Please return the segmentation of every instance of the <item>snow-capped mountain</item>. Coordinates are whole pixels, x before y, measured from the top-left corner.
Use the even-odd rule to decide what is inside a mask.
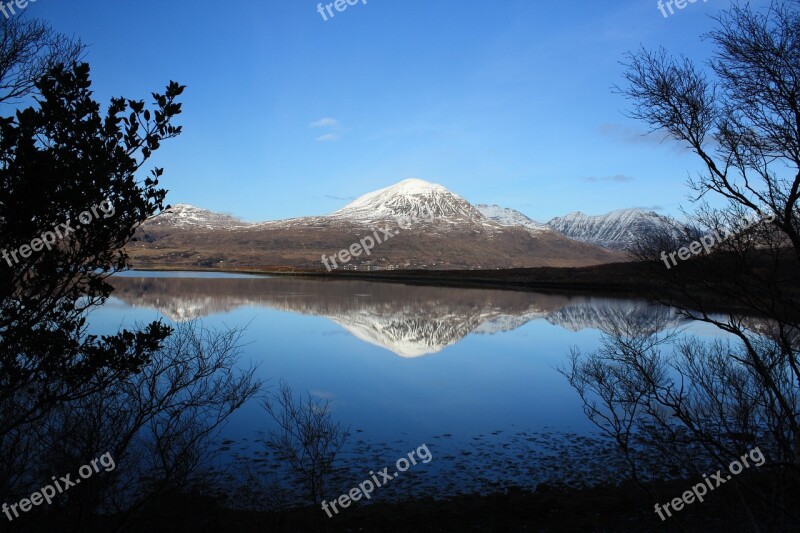
[[[474,206],[484,216],[504,226],[522,226],[534,232],[552,231],[546,224],[537,222],[518,211],[510,208],[505,208],[495,205],[478,204]]]
[[[246,227],[251,225],[234,217],[224,214],[216,213],[187,204],[176,204],[165,211],[148,222],[150,224],[186,229],[194,228],[201,229],[225,229],[227,230]]]
[[[352,270],[441,269],[494,269],[548,266],[557,267],[577,267],[603,264],[626,260],[622,254],[565,237],[557,232],[543,229],[533,221],[520,219],[524,224],[512,224],[508,213],[498,221],[489,218],[463,198],[440,185],[417,179],[407,179],[396,184],[367,194],[329,215],[303,217],[269,222],[251,223],[182,204],[144,223],[138,230],[138,241],[127,249],[136,265],[145,268],[163,267],[243,269],[264,271],[287,268],[313,270],[331,267],[320,259],[347,251],[362,239],[368,238],[377,242],[371,252],[353,255],[333,267]]]
[[[554,218],[546,224],[536,222],[519,211],[494,205],[479,204],[475,206],[485,217],[505,226],[522,226],[533,232],[555,231],[569,238],[597,245],[612,250],[623,251],[632,249],[638,239],[655,231],[667,229],[672,227],[667,219],[654,212],[649,212],[639,209],[624,209],[613,211],[605,215],[591,216],[578,212],[571,213],[563,217]]]
[[[418,179],[407,179],[392,186],[366,194],[331,214],[331,218],[371,224],[404,217],[415,223],[437,221],[441,223],[458,224],[466,223],[488,225],[484,216],[466,200],[442,186]]]
[[[546,223],[549,227],[567,237],[584,242],[594,244],[612,250],[631,250],[635,245],[637,238],[672,227],[668,220],[654,212],[649,212],[639,209],[620,209],[604,215],[593,216],[578,212],[571,213],[563,217],[557,217]]]

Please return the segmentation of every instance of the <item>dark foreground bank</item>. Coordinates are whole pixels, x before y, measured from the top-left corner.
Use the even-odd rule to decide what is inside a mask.
[[[184,533],[211,532],[268,532],[293,533],[310,532],[404,532],[417,533],[438,532],[648,532],[687,531],[692,532],[799,531],[800,523],[785,519],[778,523],[768,519],[766,513],[750,515],[741,510],[743,498],[756,510],[760,507],[748,494],[747,487],[761,482],[757,476],[742,476],[742,483],[718,489],[701,503],[696,501],[662,521],[655,512],[653,499],[640,487],[632,483],[583,489],[573,489],[541,484],[534,492],[511,490],[505,493],[481,496],[467,495],[438,501],[431,497],[395,503],[375,503],[371,505],[352,505],[331,519],[319,508],[294,509],[281,512],[232,511],[226,503],[232,503],[232,495],[208,496],[176,495],[151,502],[142,510],[139,518],[123,531]],[[668,502],[691,488],[693,480],[677,480],[652,484],[645,487],[661,502]],[[785,495],[787,512],[800,517],[800,489]],[[116,531],[111,522],[99,517],[91,523],[97,527],[86,532]],[[16,522],[17,531],[33,531],[24,529],[24,523]]]

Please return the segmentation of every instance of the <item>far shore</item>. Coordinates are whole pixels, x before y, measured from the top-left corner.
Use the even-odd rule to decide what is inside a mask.
[[[135,266],[134,270],[146,272],[183,272],[243,274],[271,276],[292,276],[325,279],[348,279],[381,282],[468,288],[479,288],[541,292],[542,291],[607,293],[618,293],[622,295],[639,295],[660,287],[644,271],[639,264],[627,262],[576,268],[543,267],[488,270],[398,270],[364,271],[338,270],[330,271],[287,267],[241,268],[206,268],[189,266],[150,265],[146,266]]]
[[[521,291],[558,294],[643,299],[656,302],[693,308],[700,303],[707,312],[730,313],[742,308],[734,295],[730,297],[709,291],[703,282],[684,287],[683,294],[669,286],[664,279],[653,275],[652,266],[638,262],[625,262],[586,267],[544,267],[495,270],[402,270],[365,272],[361,271],[334,271],[330,272],[311,269],[280,267],[248,268],[206,268],[189,265],[174,266],[160,265],[135,266],[135,270],[146,271],[245,274],[267,276],[303,277],[324,280],[355,280],[441,287]],[[786,286],[786,292],[796,292],[800,301],[800,289]]]

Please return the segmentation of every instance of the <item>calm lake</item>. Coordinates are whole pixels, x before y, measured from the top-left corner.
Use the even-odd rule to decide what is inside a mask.
[[[501,485],[530,486],[547,479],[580,480],[604,470],[602,457],[589,445],[594,429],[584,416],[580,400],[557,369],[567,362],[571,346],[586,351],[599,347],[601,330],[630,319],[649,320],[660,316],[670,325],[704,337],[718,334],[700,323],[689,323],[669,309],[641,300],[494,290],[429,287],[354,281],[216,274],[130,272],[113,278],[114,297],[91,317],[92,333],[102,333],[161,318],[169,324],[199,318],[206,328],[245,327],[243,361],[258,364],[257,374],[274,389],[282,378],[296,391],[329,399],[335,419],[350,427],[348,451],[356,482],[426,442],[433,456],[431,463],[414,467],[415,483],[435,488],[439,494],[496,488]],[[237,412],[223,432],[224,450],[235,456],[260,453],[259,432],[270,428],[269,419],[257,401]],[[414,486],[396,482],[397,490],[411,490]]]

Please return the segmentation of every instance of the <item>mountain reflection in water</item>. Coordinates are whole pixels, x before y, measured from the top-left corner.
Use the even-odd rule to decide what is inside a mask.
[[[280,277],[221,278],[139,277],[113,277],[114,295],[132,307],[154,308],[175,322],[230,312],[239,307],[254,306],[328,318],[361,340],[384,348],[402,357],[416,357],[436,353],[460,341],[470,334],[494,334],[514,330],[533,320],[540,319],[574,332],[589,328],[607,330],[633,322],[648,324],[657,320],[667,327],[676,327],[685,321],[672,310],[646,301],[589,296],[573,296],[514,291],[419,286],[351,280],[328,280]]]

